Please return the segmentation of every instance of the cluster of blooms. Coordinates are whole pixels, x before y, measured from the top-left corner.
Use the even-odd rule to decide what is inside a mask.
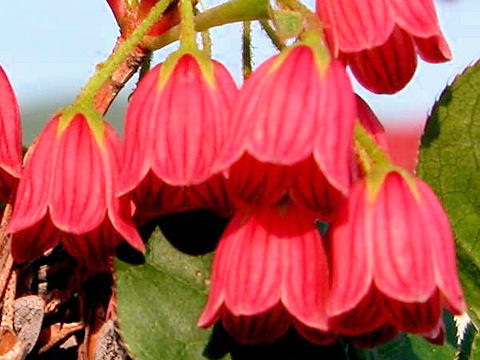
[[[411,79],[416,66],[416,52],[430,62],[447,60],[450,53],[439,29],[432,0],[318,0],[317,11],[326,33],[309,24],[297,42],[260,65],[238,90],[228,70],[196,47],[182,47],[145,75],[131,98],[125,122],[125,146],[108,124],[88,111],[65,111],[54,116],[42,131],[22,170],[19,116],[15,98],[5,75],[0,72],[0,149],[1,193],[7,201],[9,194],[16,193],[10,225],[13,257],[20,262],[31,260],[60,243],[86,267],[96,271],[105,269],[108,258],[123,239],[141,252],[145,247],[135,227],[162,214],[204,208],[232,218],[219,243],[213,265],[210,294],[198,326],[207,327],[218,321],[241,343],[273,342],[292,327],[309,341],[326,345],[342,335],[361,345],[372,346],[392,338],[399,330],[423,335],[435,343],[443,341],[442,309],[459,314],[466,309],[457,276],[453,238],[447,218],[437,198],[424,182],[390,164],[382,127],[366,103],[354,94],[344,66],[350,66],[356,77],[368,88],[377,92],[396,92]],[[358,141],[359,155],[355,156],[353,143],[356,125],[367,144]],[[110,4],[121,24],[125,9],[112,0]],[[315,223],[320,220],[330,223],[330,231],[322,235]]]

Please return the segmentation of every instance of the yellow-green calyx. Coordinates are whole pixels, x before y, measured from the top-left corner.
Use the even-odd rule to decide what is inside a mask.
[[[275,61],[269,72],[275,71],[283,62],[292,50],[300,46],[305,46],[309,48],[312,52],[316,65],[319,71],[320,76],[324,76],[330,64],[331,60],[330,51],[324,46],[323,38],[320,33],[316,30],[308,30],[302,34],[301,38],[298,42],[282,51]]]
[[[86,120],[88,125],[100,147],[104,147],[105,129],[105,123],[103,118],[101,114],[95,110],[90,106],[84,106],[80,104],[76,104],[62,109],[57,113],[60,117],[57,132],[57,136],[60,136],[64,130],[68,128],[69,125],[76,115],[83,115]]]
[[[211,87],[211,88],[215,88],[216,86],[213,63],[209,56],[207,52],[202,50],[196,49],[182,49],[182,48],[168,56],[166,60],[162,65],[159,76],[159,85],[158,89],[162,90],[177,65],[179,60],[184,56],[192,56],[196,61],[206,81]]]
[[[378,167],[378,166],[371,172],[367,175],[366,180],[367,192],[368,194],[367,199],[369,203],[375,202],[376,198],[382,187],[387,176],[391,173],[396,173],[400,175],[406,182],[415,198],[418,199],[419,195],[415,181],[415,177],[406,170],[400,167],[392,165],[388,165],[390,166]]]
[[[159,76],[159,91],[164,87],[178,63],[183,56],[190,56],[194,58],[198,65],[207,83],[213,88],[215,87],[213,64],[209,55],[208,50],[200,50],[196,42],[196,35],[193,12],[193,8],[191,0],[180,0],[181,25],[180,46],[179,50],[169,55],[165,62],[162,65]]]

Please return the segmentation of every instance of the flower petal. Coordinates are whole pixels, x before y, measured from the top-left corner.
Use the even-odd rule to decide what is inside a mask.
[[[220,241],[229,242],[231,248],[232,258],[223,270],[227,272],[226,277],[225,306],[234,315],[245,315],[250,316],[259,314],[271,308],[280,301],[284,266],[282,255],[282,244],[285,239],[278,236],[275,232],[279,225],[279,216],[274,213],[279,210],[274,207],[265,209],[257,210],[249,214],[240,210],[233,218]]]
[[[385,94],[393,94],[404,88],[414,75],[417,64],[417,58],[414,46],[411,37],[402,30],[397,27],[393,32],[391,36],[386,43],[378,47],[351,54],[345,54],[349,66],[355,76],[362,85],[374,93]]]
[[[437,35],[440,33],[439,27],[433,0],[386,0],[392,12],[397,24],[403,29],[414,36],[425,38]]]
[[[56,246],[60,240],[60,234],[56,228],[53,225],[48,214],[45,217],[29,228],[16,232],[12,236],[11,245],[12,253],[14,260],[19,263],[30,261],[43,255],[48,250]]]
[[[153,150],[152,170],[162,180],[171,185],[193,185],[201,183],[220,170],[217,158],[220,150],[224,147],[226,129],[229,119],[231,101],[230,96],[236,96],[236,90],[232,78],[230,88],[234,90],[233,94],[228,94],[209,84],[202,71],[197,59],[190,55],[183,55],[177,62],[173,71],[163,87],[157,95],[158,109],[155,122],[155,140]],[[220,78],[216,73],[219,65],[214,63],[215,80],[223,82],[226,78]]]
[[[381,188],[372,205],[368,207],[368,221],[372,224],[370,236],[374,244],[375,258],[374,272],[376,287],[387,296],[404,303],[419,302],[425,302],[432,297],[436,289],[434,274],[434,263],[433,256],[429,243],[432,224],[423,221],[422,210],[418,204],[416,199],[405,179],[399,173],[391,172],[386,177]]]
[[[351,168],[353,153],[353,130],[357,114],[355,98],[350,82],[343,65],[339,60],[332,60],[319,91],[323,96],[319,109],[320,113],[319,118],[319,122],[315,130],[317,135],[314,147],[314,156],[316,161],[329,183],[345,195],[348,193],[351,181]]]
[[[19,107],[12,87],[3,69],[0,66],[0,167],[12,176],[19,179],[21,174],[22,154],[22,136]]]
[[[240,203],[255,204],[273,204],[277,202],[288,192],[291,169],[292,167],[269,163],[264,163],[257,160],[246,152],[228,171],[227,188],[230,197],[235,201]]]
[[[392,14],[385,0],[317,0],[316,7],[318,13],[325,26],[333,38],[335,52],[339,50],[343,52],[356,52],[379,46],[385,43],[392,31],[395,24]]]
[[[457,315],[461,314],[466,311],[466,306],[461,286],[458,279],[455,255],[455,245],[453,236],[446,213],[438,199],[428,185],[418,179],[416,183],[421,196],[420,203],[421,211],[424,217],[424,224],[429,224],[429,230],[425,240],[429,246],[429,252],[433,254],[435,280],[450,311]]]
[[[151,161],[153,153],[153,142],[156,135],[154,131],[156,118],[159,112],[158,107],[159,106],[156,95],[158,90],[160,66],[157,65],[144,76],[133,94],[128,107],[125,122],[125,134],[124,163],[117,186],[117,195],[123,195],[137,187],[146,176],[151,166]]]
[[[286,333],[291,324],[291,318],[281,304],[280,304],[266,312],[255,316],[235,316],[229,313],[225,312],[222,318],[222,323],[225,329],[241,344],[260,344],[271,343]]]
[[[315,224],[315,216],[309,212],[290,204],[286,212],[274,222],[276,228],[271,230],[283,244],[283,275],[282,302],[292,316],[308,327],[324,331],[328,331],[327,317],[325,311],[329,286],[329,270],[323,241]]]
[[[355,309],[366,297],[371,291],[373,276],[373,258],[372,239],[368,237],[367,216],[365,202],[365,185],[359,182],[354,185],[348,198],[340,205],[338,213],[330,231],[329,245],[331,252],[332,285],[329,299],[328,310],[329,316],[337,316]]]
[[[251,85],[261,86],[261,91],[254,100],[257,106],[253,112],[244,115],[244,121],[255,124],[248,141],[247,150],[252,156],[261,161],[285,165],[291,165],[306,158],[312,151],[314,141],[316,137],[320,119],[319,118],[321,99],[328,94],[321,92],[323,79],[315,60],[313,50],[307,46],[300,45],[292,48],[280,63],[275,63],[264,76],[258,84],[246,82],[241,91],[251,98]],[[242,108],[237,105],[234,111],[243,112]],[[331,89],[322,89],[325,93]]]
[[[142,253],[145,249],[144,244],[132,220],[132,214],[131,199],[130,195],[126,195],[119,197],[115,196],[116,183],[120,174],[120,167],[122,163],[123,148],[120,139],[113,128],[109,124],[105,124],[105,146],[102,158],[105,171],[106,180],[106,187],[105,192],[109,218],[113,227],[118,233],[111,236],[116,236],[120,235],[133,247]]]
[[[26,163],[18,189],[13,209],[12,217],[8,225],[8,233],[14,233],[26,229],[41,220],[47,214],[47,206],[51,187],[53,170],[56,166],[56,156],[58,148],[56,145],[56,137],[58,125],[58,115],[48,123],[39,137],[29,158]]]
[[[103,151],[94,136],[87,122],[86,118],[82,115],[75,115],[67,127],[57,135],[56,144],[57,152],[52,174],[52,188],[50,196],[50,212],[53,223],[62,231],[73,234],[83,234],[91,231],[100,226],[105,217],[107,208],[106,197],[106,175],[103,163]]]
[[[440,35],[427,38],[414,37],[414,41],[420,56],[424,60],[430,63],[442,63],[451,60],[452,56],[450,48],[443,35]]]

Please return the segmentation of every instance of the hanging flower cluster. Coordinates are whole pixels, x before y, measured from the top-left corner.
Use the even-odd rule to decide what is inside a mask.
[[[108,260],[123,240],[140,252],[145,247],[135,227],[162,215],[193,209],[209,209],[224,217],[232,216],[215,253],[209,298],[197,325],[206,328],[219,321],[236,340],[245,344],[273,342],[292,328],[311,342],[328,345],[342,335],[358,345],[371,346],[387,341],[401,331],[419,334],[434,342],[443,342],[442,309],[461,315],[466,308],[457,276],[453,237],[446,214],[432,190],[424,182],[391,163],[382,126],[366,103],[353,92],[346,65],[366,88],[379,93],[393,93],[404,87],[414,75],[418,54],[430,63],[448,60],[451,54],[440,30],[432,0],[318,0],[315,16],[293,1],[280,2],[282,6],[299,12],[304,19],[296,41],[257,67],[238,90],[228,70],[197,45],[191,1],[183,0],[170,6],[164,19],[150,19],[148,11],[161,5],[156,1],[133,2],[108,0],[126,39],[142,27],[142,36],[158,36],[181,20],[180,48],[145,74],[131,98],[125,122],[125,145],[96,109],[88,86],[73,106],[63,109],[50,120],[27,156],[22,171],[19,114],[14,94],[2,70],[0,76],[0,194],[5,202],[16,193],[8,231],[12,236],[12,253],[18,263],[32,260],[60,243],[85,267],[95,272],[108,269]],[[327,232],[319,231],[319,221],[331,225]]]

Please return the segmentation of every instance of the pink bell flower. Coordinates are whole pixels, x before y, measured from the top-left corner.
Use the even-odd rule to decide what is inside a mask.
[[[375,179],[361,180],[354,185],[350,195],[341,206],[332,227],[329,240],[331,249],[332,287],[329,299],[328,314],[332,328],[336,333],[352,336],[374,331],[385,326],[392,326],[401,331],[424,334],[432,338],[436,338],[444,307],[457,315],[465,311],[465,304],[457,273],[454,242],[447,216],[433,191],[423,181],[392,169],[373,186]]]
[[[303,336],[313,342],[326,344],[334,341],[336,337],[329,333],[328,321],[325,313],[329,282],[329,270],[323,241],[314,223],[315,217],[312,213],[297,207],[291,202],[283,203],[267,207],[254,208],[250,210],[240,209],[232,219],[220,241],[214,257],[210,291],[208,301],[197,325],[203,327],[209,327],[219,320],[230,334],[239,342],[246,344],[272,342],[281,336],[292,326]]]
[[[185,188],[195,186],[211,188],[198,190],[205,195],[205,204],[201,207],[215,208],[216,198],[210,194],[224,193],[223,180],[215,179],[209,180],[223,170],[219,160],[227,145],[227,133],[230,120],[230,111],[238,90],[228,70],[218,62],[185,52],[180,56],[155,67],[145,75],[131,99],[127,114],[125,126],[125,160],[119,183],[119,194],[134,193],[137,210],[142,212],[145,204],[145,214],[139,217],[150,218],[163,214],[193,208],[199,204],[190,204],[190,195],[184,198]],[[220,212],[225,208],[223,200]],[[153,203],[152,196],[156,199],[157,205]],[[173,201],[167,199],[174,197]]]
[[[48,123],[38,139],[34,149],[26,164],[23,175],[20,181],[11,219],[6,230],[12,234],[12,255],[17,262],[25,262],[40,256],[61,241],[68,252],[93,272],[107,269],[109,255],[113,255],[116,246],[124,239],[138,251],[144,251],[144,245],[131,220],[130,198],[126,197],[119,199],[115,198],[115,182],[119,175],[119,167],[121,163],[121,143],[116,133],[108,124],[104,123],[103,134],[94,133],[90,127],[87,118],[82,114],[76,114],[66,126],[61,121],[62,115],[57,115]]]
[[[305,165],[315,170],[320,183],[325,185],[344,195],[348,193],[351,181],[351,165],[353,149],[353,129],[356,117],[356,108],[354,95],[347,75],[343,66],[339,60],[331,59],[326,49],[301,42],[268,60],[257,68],[245,82],[235,103],[232,116],[230,149],[224,153],[226,166],[234,159],[239,159],[228,170],[228,187],[232,197],[238,201],[258,204],[275,203],[300,182],[305,180],[296,178],[297,171],[293,168],[307,162],[312,162]],[[315,199],[305,205],[308,207],[316,203],[322,208],[321,199]],[[320,189],[317,193],[323,198],[324,189]]]
[[[427,62],[436,63],[444,62],[451,59],[451,53],[448,45],[440,29],[434,5],[433,0],[317,0],[317,12],[324,26],[327,39],[334,53],[340,55],[349,66],[361,84],[375,93],[395,93],[402,89],[410,80],[413,76],[417,65],[417,54]]]

